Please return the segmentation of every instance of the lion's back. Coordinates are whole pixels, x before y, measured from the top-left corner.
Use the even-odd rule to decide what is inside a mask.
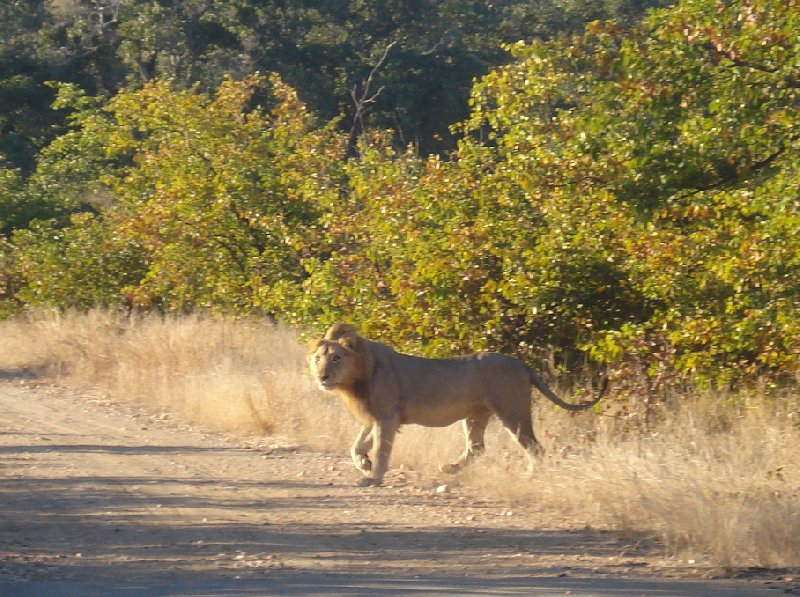
[[[517,358],[494,352],[484,352],[471,355],[479,372],[480,379],[485,380],[494,396],[508,397],[509,399],[520,398],[528,399],[530,395],[530,379],[527,366]]]
[[[392,373],[396,376],[403,417],[407,422],[417,422],[427,425],[445,425],[469,415],[477,407],[487,407],[494,411],[500,402],[515,401],[529,401],[530,387],[525,367],[518,359],[497,353],[481,353],[446,359],[428,359],[394,352],[391,359]]]

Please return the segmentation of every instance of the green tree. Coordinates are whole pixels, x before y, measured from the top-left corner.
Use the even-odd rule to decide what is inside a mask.
[[[0,4],[0,155],[8,166],[28,169],[32,168],[36,151],[48,137],[47,128],[54,122],[49,111],[49,104],[52,100],[52,94],[43,91],[42,84],[48,74],[48,49],[43,46],[41,32],[49,19],[44,0],[26,0]]]
[[[114,307],[133,306],[127,291],[128,286],[136,283],[144,273],[144,252],[137,243],[115,235],[113,229],[100,218],[86,213],[72,216],[68,226],[59,226],[53,221],[34,221],[28,229],[16,231],[13,236],[12,271],[16,276],[15,299],[31,306],[62,309],[71,308],[84,309],[101,305]]]
[[[210,93],[229,75],[239,80],[257,71],[278,72],[325,121],[345,113],[341,124],[348,129],[363,120],[368,127],[392,129],[399,147],[414,142],[422,153],[451,150],[456,144],[448,126],[468,115],[466,102],[473,79],[506,60],[499,43],[538,38],[546,39],[581,28],[590,19],[620,18],[633,23],[647,8],[664,4],[663,0],[580,2],[509,0],[479,6],[463,0],[409,0],[348,2],[293,0],[273,4],[250,0],[17,0],[0,5],[0,150],[10,166],[33,171],[37,152],[62,131],[66,113],[49,108],[55,96],[47,81],[75,83],[91,96],[110,96],[127,86],[137,87],[155,79],[168,79],[183,89],[196,85]],[[373,101],[356,107],[370,72],[390,44],[393,49],[376,76]]]
[[[204,308],[236,313],[275,309],[281,286],[289,286],[304,274],[299,262],[305,238],[318,213],[306,194],[315,192],[311,180],[337,188],[343,146],[332,126],[314,129],[311,115],[297,99],[296,94],[275,77],[272,86],[276,107],[270,114],[252,105],[253,94],[263,82],[255,77],[240,83],[224,82],[212,97],[193,90],[177,90],[167,82],[155,81],[136,91],[122,92],[101,107],[71,87],[63,87],[61,101],[74,106],[73,129],[53,143],[28,186],[57,197],[65,212],[90,210],[100,215],[73,216],[66,226],[55,221],[37,224],[13,235],[26,288],[19,298],[34,304],[58,304],[58,296],[66,300],[70,287],[79,283],[87,289],[74,293],[74,301],[174,310]],[[67,275],[58,284],[47,285],[56,270],[73,267],[86,281]],[[127,262],[128,269],[115,266]]]
[[[670,369],[720,380],[743,374],[793,370],[797,365],[797,281],[797,236],[789,231],[797,225],[798,65],[797,10],[795,4],[776,1],[716,3],[694,0],[654,14],[643,28],[628,34],[612,27],[593,24],[581,38],[548,44],[518,45],[513,49],[518,61],[489,75],[474,91],[474,110],[466,131],[496,143],[494,175],[508,192],[522,192],[535,213],[545,220],[545,230],[535,236],[533,271],[577,271],[584,274],[595,268],[575,257],[594,245],[594,264],[611,263],[613,272],[600,277],[613,292],[603,311],[624,315],[617,326],[592,317],[578,341],[593,347],[595,356],[614,358],[639,354],[654,373],[665,363]],[[586,284],[575,284],[559,274],[555,280],[526,280],[518,291],[530,297],[550,285],[568,300],[554,311],[560,319],[579,323],[571,306]],[[641,297],[641,309],[629,309],[635,297]]]
[[[394,152],[383,137],[362,147],[361,158],[349,164],[347,198],[333,206],[330,250],[308,261],[304,317],[328,322],[343,316],[355,317],[375,336],[436,353],[483,347],[542,355],[550,347],[569,365],[582,347],[598,358],[638,367],[650,376],[653,388],[687,377],[720,384],[738,378],[793,373],[798,363],[798,222],[798,12],[778,1],[717,3],[697,0],[654,14],[643,27],[630,31],[597,22],[578,37],[543,43],[513,45],[514,62],[491,73],[473,90],[471,117],[462,125],[466,136],[451,161]]]

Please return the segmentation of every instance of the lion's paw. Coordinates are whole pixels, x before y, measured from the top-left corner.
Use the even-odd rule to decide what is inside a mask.
[[[372,465],[371,461],[368,456],[363,454],[358,454],[354,459],[355,464],[356,468],[363,472],[367,473],[372,470]]]
[[[451,464],[443,464],[438,467],[441,472],[445,474],[455,474],[461,467],[461,465],[457,463]]]
[[[363,477],[357,482],[357,486],[362,487],[374,486],[378,486],[382,484],[382,479],[373,477]]]

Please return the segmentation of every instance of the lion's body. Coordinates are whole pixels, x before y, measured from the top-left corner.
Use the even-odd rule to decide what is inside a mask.
[[[447,468],[453,470],[466,462],[483,449],[483,434],[491,416],[496,415],[511,434],[528,453],[538,453],[541,448],[533,433],[531,418],[531,386],[535,385],[558,404],[572,410],[587,408],[602,397],[585,405],[570,405],[558,399],[530,368],[518,359],[496,353],[481,353],[449,359],[430,359],[401,354],[383,344],[361,338],[350,325],[336,324],[330,328],[325,337],[312,344],[309,359],[311,369],[322,389],[338,392],[351,413],[363,426],[351,450],[355,465],[366,474],[363,484],[379,484],[386,470],[395,433],[402,424],[415,424],[431,427],[443,427],[463,419],[468,444],[459,461]],[[377,448],[374,471],[368,453],[374,444]]]
[[[476,410],[489,409],[496,413],[506,413],[510,416],[519,414],[520,404],[529,405],[525,412],[530,414],[530,381],[524,365],[516,359],[495,353],[484,353],[449,359],[428,359],[398,353],[386,346],[375,342],[368,342],[380,370],[385,370],[384,395],[372,397],[379,415],[383,414],[381,410],[387,408],[397,413],[400,424],[415,424],[432,427],[448,426],[473,414]]]

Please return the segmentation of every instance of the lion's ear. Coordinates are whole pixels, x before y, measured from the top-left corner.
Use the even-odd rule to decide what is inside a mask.
[[[351,332],[343,336],[338,339],[339,344],[345,348],[353,352],[358,353],[362,352],[364,343],[363,339],[354,332]]]
[[[335,341],[348,335],[352,334],[356,334],[356,327],[350,324],[338,323],[331,325],[325,335],[325,339]]]
[[[307,346],[307,354],[310,355],[314,354],[322,343],[324,339],[314,339],[309,342]]]

